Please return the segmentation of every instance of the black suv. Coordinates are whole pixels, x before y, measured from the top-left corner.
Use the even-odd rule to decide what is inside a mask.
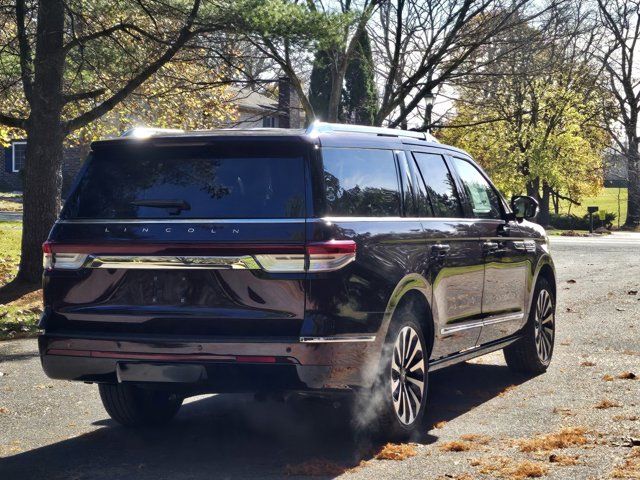
[[[530,197],[515,197],[509,206],[484,173],[464,151],[440,144],[424,133],[377,128],[316,123],[306,130],[263,129],[198,132],[160,132],[147,138],[125,137],[96,143],[44,247],[44,310],[39,345],[43,367],[49,377],[97,383],[109,416],[126,425],[154,424],[173,418],[185,397],[208,392],[302,392],[324,395],[348,391],[379,399],[378,417],[386,432],[404,435],[423,427],[428,372],[502,348],[509,367],[533,374],[547,370],[554,345],[555,275],[544,229],[526,220],[536,215],[537,205]]]

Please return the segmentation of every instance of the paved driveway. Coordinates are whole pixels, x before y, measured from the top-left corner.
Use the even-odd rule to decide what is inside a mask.
[[[298,465],[323,459],[320,478],[333,478],[342,468],[346,478],[365,479],[512,478],[537,471],[549,478],[577,479],[609,478],[631,453],[630,439],[640,437],[640,381],[615,378],[624,371],[640,374],[640,293],[628,294],[640,289],[640,237],[623,235],[596,239],[553,238],[551,242],[559,276],[559,328],[554,362],[547,374],[528,379],[511,374],[499,353],[432,374],[429,418],[434,427],[415,445],[417,455],[402,461],[384,461],[371,459],[380,446],[350,434],[344,412],[329,405],[300,400],[292,405],[274,402],[259,403],[247,396],[227,395],[191,399],[167,428],[138,431],[123,429],[110,421],[102,409],[95,386],[49,380],[40,371],[35,339],[0,343],[0,430],[0,479],[111,479],[126,478],[163,479],[276,478],[299,471]],[[520,440],[559,432],[566,427],[582,445],[546,450],[555,437],[522,444]],[[536,445],[539,451],[522,452],[526,445]]]

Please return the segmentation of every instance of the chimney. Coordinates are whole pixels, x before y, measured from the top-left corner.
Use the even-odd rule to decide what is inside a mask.
[[[278,78],[278,127],[283,128],[290,128],[291,122],[291,86],[289,78],[285,76]]]

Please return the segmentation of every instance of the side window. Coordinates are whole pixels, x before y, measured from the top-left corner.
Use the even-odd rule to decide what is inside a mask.
[[[462,159],[457,158],[453,158],[453,163],[458,174],[462,181],[474,215],[477,218],[500,219],[502,216],[499,197],[493,188],[477,168],[471,163]]]
[[[395,158],[393,152],[389,150],[361,149],[348,148],[322,148],[326,202],[326,215],[341,216],[400,216],[400,196]]]
[[[434,154],[430,154],[414,152],[414,156],[429,196],[435,216],[440,217],[463,217],[453,178],[442,156]]]

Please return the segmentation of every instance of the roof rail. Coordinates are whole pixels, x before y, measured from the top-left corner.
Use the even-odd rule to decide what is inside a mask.
[[[184,133],[184,130],[178,129],[157,128],[151,127],[135,127],[128,130],[121,134],[121,137],[130,137],[139,138],[143,139],[158,135],[169,134]]]
[[[425,132],[378,127],[358,125],[330,123],[315,121],[306,129],[306,135],[316,135],[320,133],[327,133],[336,132],[369,134],[381,136],[406,137],[418,139],[432,142],[439,143],[437,139],[430,134]]]

